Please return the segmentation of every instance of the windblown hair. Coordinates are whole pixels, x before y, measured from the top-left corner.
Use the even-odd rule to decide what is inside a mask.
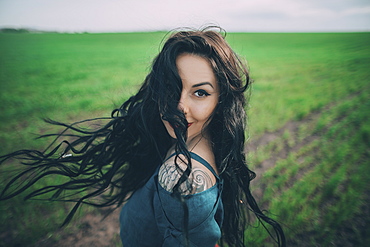
[[[66,127],[61,134],[47,136],[66,137],[65,141],[42,152],[31,150],[21,150],[1,157],[1,163],[8,159],[18,158],[26,168],[10,180],[0,194],[0,199],[4,200],[15,196],[30,188],[33,184],[47,176],[56,175],[67,178],[64,183],[51,185],[30,192],[26,198],[30,198],[47,194],[50,199],[77,202],[64,223],[70,221],[80,204],[88,204],[100,207],[115,205],[118,207],[130,197],[131,193],[142,187],[148,180],[158,166],[162,164],[168,150],[174,144],[177,152],[185,155],[188,165],[174,189],[174,195],[181,200],[180,184],[187,180],[191,170],[190,154],[186,147],[187,123],[185,115],[177,108],[183,86],[176,65],[176,58],[181,54],[187,53],[200,56],[209,61],[218,82],[220,91],[219,102],[210,121],[206,127],[210,136],[216,164],[224,185],[222,199],[224,206],[224,221],[222,228],[221,247],[226,243],[230,246],[244,246],[244,235],[251,211],[260,222],[270,224],[276,234],[272,234],[279,246],[285,246],[285,236],[279,224],[265,215],[259,208],[250,191],[250,182],[256,174],[247,168],[244,151],[246,120],[246,93],[251,81],[245,64],[228,45],[220,32],[208,28],[200,31],[178,31],[171,35],[164,44],[160,52],[153,62],[151,70],[137,94],[128,99],[120,108],[113,111],[112,116],[104,126],[97,129],[84,129],[78,125],[92,121],[101,122],[106,119],[87,120],[70,125],[48,120],[49,123]],[[175,128],[176,140],[171,139],[160,118],[170,122]]]

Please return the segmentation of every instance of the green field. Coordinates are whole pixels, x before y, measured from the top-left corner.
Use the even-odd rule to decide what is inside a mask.
[[[290,246],[366,246],[370,243],[369,214],[370,196],[367,189],[370,179],[370,111],[370,33],[289,33],[285,34],[231,33],[226,36],[232,47],[248,61],[253,82],[251,102],[248,107],[249,119],[249,143],[247,147],[249,166],[257,172],[257,178],[252,184],[254,193],[265,209],[283,224]],[[47,143],[33,140],[37,135],[58,131],[44,123],[41,119],[46,117],[65,122],[72,122],[90,117],[109,116],[111,111],[137,90],[149,69],[152,58],[158,53],[164,33],[98,34],[0,34],[0,130],[1,154],[21,148],[42,148]],[[32,201],[24,202],[20,197],[0,203],[0,246],[31,246],[40,239],[53,238],[56,242],[61,236],[55,233],[70,207],[66,204]],[[249,246],[270,246],[262,227],[256,228],[250,226],[246,233],[246,240]],[[8,170],[11,165],[7,164],[1,168],[0,181],[8,175]],[[77,222],[63,231],[72,232],[79,228]],[[112,242],[120,246],[116,237]],[[79,217],[83,217],[84,212],[80,212]],[[83,208],[87,212],[93,209]]]

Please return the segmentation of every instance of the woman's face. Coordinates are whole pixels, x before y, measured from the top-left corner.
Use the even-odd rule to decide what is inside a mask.
[[[204,128],[215,109],[218,103],[219,89],[217,81],[209,61],[202,57],[195,55],[185,53],[178,56],[176,62],[177,69],[182,81],[182,89],[181,96],[178,107],[185,115],[188,125],[188,141],[199,135]],[[167,130],[171,137],[176,138],[173,128],[168,121],[162,120]]]

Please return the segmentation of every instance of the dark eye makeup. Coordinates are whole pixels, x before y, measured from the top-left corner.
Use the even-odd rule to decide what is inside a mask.
[[[202,89],[200,89],[196,91],[195,92],[194,94],[198,97],[203,97],[211,95],[206,91]]]

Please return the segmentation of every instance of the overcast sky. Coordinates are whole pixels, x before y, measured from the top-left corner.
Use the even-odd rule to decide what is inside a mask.
[[[310,32],[315,31],[319,32],[332,31],[370,31],[370,0],[0,0],[0,27],[29,28],[67,32],[114,32],[137,31],[169,30],[179,27],[197,27],[210,23],[219,25],[229,32],[237,31],[252,32]]]

